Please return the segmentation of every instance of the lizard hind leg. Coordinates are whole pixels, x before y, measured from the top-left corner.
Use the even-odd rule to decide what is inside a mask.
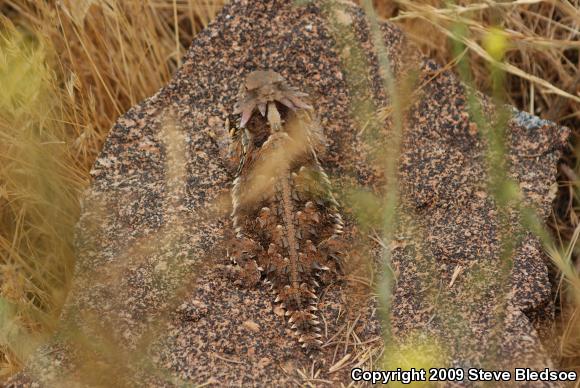
[[[326,267],[326,271],[319,271],[319,277],[323,284],[329,284],[335,278],[334,274],[344,274],[344,258],[343,260],[345,245],[344,241],[336,235],[333,235],[319,244],[318,249],[320,256],[321,263]]]

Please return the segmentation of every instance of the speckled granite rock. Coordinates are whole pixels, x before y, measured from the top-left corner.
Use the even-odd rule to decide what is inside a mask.
[[[271,68],[313,96],[330,147],[322,162],[339,190],[354,184],[373,190],[385,184],[374,168],[365,163],[368,149],[349,114],[350,91],[341,61],[321,10],[313,3],[298,7],[289,1],[234,0],[194,42],[182,67],[169,85],[119,118],[92,170],[93,184],[84,197],[83,213],[78,230],[79,259],[75,283],[59,335],[33,359],[25,372],[15,377],[8,386],[174,386],[185,383],[224,385],[291,386],[302,383],[349,382],[349,371],[358,361],[377,357],[380,331],[373,300],[360,295],[359,288],[340,283],[329,286],[320,302],[328,344],[313,364],[298,348],[274,308],[272,295],[264,288],[244,289],[233,285],[221,243],[229,224],[227,213],[229,174],[221,149],[239,85],[245,74],[256,69]],[[415,66],[424,85],[407,117],[400,171],[403,206],[412,217],[394,243],[393,265],[398,276],[393,298],[393,333],[400,342],[418,332],[441,345],[440,366],[484,366],[494,327],[494,306],[503,289],[477,284],[479,271],[497,272],[498,237],[497,212],[485,190],[484,145],[469,120],[464,89],[455,76],[412,52],[398,28],[386,23],[381,27],[396,76]],[[536,239],[527,234],[518,246],[511,277],[508,309],[501,327],[499,352],[505,364],[541,368],[553,365],[541,342],[553,319],[554,310],[544,255]],[[511,175],[544,218],[549,213],[559,151],[568,136],[566,130],[519,112],[509,123]],[[364,17],[357,8],[342,4],[341,23],[352,27],[371,64],[368,93],[379,107],[389,102],[380,81]],[[363,233],[346,208],[347,232],[354,242]],[[329,374],[329,368],[346,354],[352,354],[342,368]],[[406,233],[418,233],[423,237],[405,244]],[[377,244],[367,247],[370,253],[381,254]]]

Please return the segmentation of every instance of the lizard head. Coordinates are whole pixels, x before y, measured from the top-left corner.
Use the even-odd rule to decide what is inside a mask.
[[[262,116],[267,116],[270,127],[273,131],[278,131],[281,127],[282,121],[280,111],[282,108],[293,110],[312,110],[312,107],[302,100],[308,94],[301,92],[288,84],[286,80],[278,73],[270,70],[264,71],[255,71],[249,74],[241,86],[238,102],[236,104],[234,114],[241,114],[240,127],[244,129],[257,107]]]

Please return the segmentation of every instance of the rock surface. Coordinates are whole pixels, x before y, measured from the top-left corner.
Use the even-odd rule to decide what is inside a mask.
[[[295,5],[288,1],[237,0],[226,6],[216,20],[195,39],[181,68],[169,85],[119,118],[92,170],[93,184],[85,194],[78,232],[78,262],[76,279],[59,336],[36,355],[25,371],[12,379],[8,386],[175,386],[185,383],[225,385],[288,386],[303,384],[350,383],[349,371],[355,364],[380,358],[381,336],[374,298],[366,297],[365,285],[357,287],[353,271],[348,281],[330,285],[320,300],[327,344],[314,362],[300,351],[266,288],[246,289],[234,285],[223,249],[223,239],[228,227],[228,190],[232,177],[225,162],[224,148],[228,122],[236,123],[232,113],[238,88],[245,75],[255,69],[273,69],[310,94],[328,140],[328,151],[321,160],[339,192],[355,185],[378,194],[385,183],[381,173],[369,163],[369,146],[350,114],[350,102],[356,97],[341,63],[349,54],[338,50],[324,12],[314,3]],[[392,303],[393,337],[403,344],[408,338],[431,344],[438,358],[435,366],[484,367],[495,349],[505,365],[541,368],[554,365],[542,342],[549,333],[554,313],[546,258],[537,239],[527,233],[517,247],[510,276],[510,292],[496,284],[481,284],[481,272],[497,277],[500,227],[497,210],[486,190],[485,145],[469,117],[464,88],[453,74],[418,56],[395,26],[382,24],[385,43],[397,80],[414,68],[422,87],[413,100],[405,125],[400,174],[404,226],[393,243],[393,267],[397,276]],[[510,174],[518,183],[528,201],[545,219],[552,203],[557,161],[568,134],[565,129],[516,111],[509,123]],[[370,67],[366,78],[369,96],[379,108],[388,105],[364,16],[356,7],[340,2],[333,17],[357,36]],[[375,260],[380,254],[380,245],[365,236],[371,233],[356,221],[352,209],[345,205],[347,232],[354,244],[348,257],[356,264],[365,259],[354,246],[358,241]],[[497,306],[504,295],[508,298],[504,319],[497,325]],[[393,128],[389,121],[383,135],[387,140]]]

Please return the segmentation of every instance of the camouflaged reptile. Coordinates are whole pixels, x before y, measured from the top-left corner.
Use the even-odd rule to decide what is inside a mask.
[[[317,312],[317,294],[322,284],[328,283],[342,268],[339,250],[342,245],[343,222],[327,176],[317,158],[324,148],[324,138],[311,106],[304,101],[305,94],[290,86],[281,75],[273,71],[255,71],[248,75],[241,88],[234,114],[241,114],[239,125],[231,131],[232,141],[232,153],[238,166],[232,190],[232,218],[236,237],[229,248],[228,254],[239,270],[243,283],[252,287],[262,280],[271,287],[276,296],[275,303],[279,303],[304,349],[309,353],[319,348],[322,343]]]

